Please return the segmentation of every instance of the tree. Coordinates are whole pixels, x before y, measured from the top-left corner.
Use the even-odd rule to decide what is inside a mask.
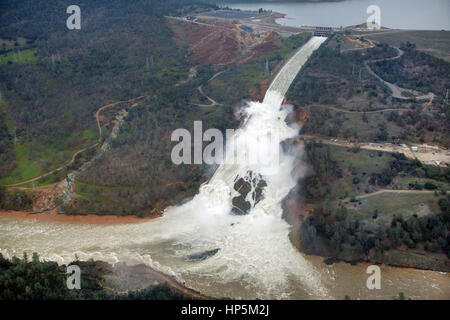
[[[373,217],[373,219],[377,219],[378,215],[378,209],[375,209],[373,213],[372,219]]]
[[[366,123],[368,123],[368,118],[365,112],[364,112],[362,116],[362,120]]]
[[[449,213],[450,211],[449,201],[447,199],[443,198],[441,198],[440,200],[439,198],[438,204],[440,208],[443,213]]]
[[[433,190],[437,189],[437,186],[430,182],[426,182],[424,185],[424,188],[428,190]]]
[[[337,220],[340,221],[344,221],[346,219],[347,215],[347,208],[341,203],[337,209],[336,208],[335,215]]]
[[[342,237],[339,232],[340,231],[336,231],[333,235],[331,239],[331,243],[334,248],[335,248],[337,252],[340,252],[342,248],[341,247]]]
[[[388,133],[385,128],[381,128],[377,133],[377,138],[381,141],[387,141],[388,137]]]

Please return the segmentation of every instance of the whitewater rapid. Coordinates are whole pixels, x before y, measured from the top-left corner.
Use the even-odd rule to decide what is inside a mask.
[[[0,252],[8,257],[36,252],[44,259],[56,261],[61,264],[73,261],[76,255],[81,260],[94,259],[111,263],[124,262],[131,265],[143,263],[175,277],[182,283],[207,295],[218,297],[275,299],[342,298],[346,295],[353,297],[390,298],[398,293],[399,286],[409,297],[416,293],[424,295],[432,294],[445,295],[438,284],[447,282],[446,276],[430,272],[390,268],[383,271],[383,291],[366,291],[365,282],[367,277],[364,265],[352,266],[345,264],[325,265],[321,258],[304,256],[295,249],[288,238],[290,227],[282,218],[282,201],[295,186],[300,170],[299,155],[300,149],[283,150],[279,142],[295,137],[299,131],[298,127],[286,125],[285,119],[289,111],[289,106],[281,106],[284,96],[295,76],[313,52],[324,42],[325,38],[313,37],[292,57],[275,78],[266,95],[263,102],[250,102],[245,110],[246,117],[243,126],[236,131],[236,141],[227,145],[227,149],[236,148],[249,155],[259,152],[268,156],[270,166],[243,162],[220,165],[210,180],[200,187],[199,193],[191,200],[179,206],[168,208],[163,217],[143,223],[118,225],[91,225],[23,220],[0,216]],[[247,215],[231,215],[232,199],[238,195],[234,187],[237,178],[245,179],[255,187],[253,178],[257,175],[267,183],[263,191],[263,199],[258,202],[246,196],[252,207]],[[264,143],[266,136],[278,137],[278,153],[273,151],[273,145]],[[191,259],[205,252],[214,252],[203,259]]]
[[[250,102],[245,110],[246,118],[243,126],[235,132],[236,142],[228,145],[248,154],[262,153],[268,157],[273,153],[277,156],[275,165],[267,175],[261,163],[248,163],[242,162],[220,165],[209,182],[201,186],[198,194],[190,201],[177,207],[168,208],[161,219],[134,225],[97,226],[50,224],[22,221],[17,224],[1,223],[1,252],[8,256],[16,254],[21,255],[22,251],[37,252],[44,258],[66,263],[74,259],[75,254],[81,259],[93,258],[110,262],[144,263],[175,276],[189,286],[211,295],[250,298],[289,298],[291,291],[302,291],[301,296],[328,297],[328,292],[321,283],[320,275],[291,244],[288,237],[289,226],[282,218],[281,201],[296,184],[296,178],[292,172],[297,160],[296,154],[282,151],[279,142],[297,136],[299,127],[289,127],[284,121],[290,109],[281,105],[287,89],[306,60],[323,42],[325,38],[313,37],[295,54],[278,74],[262,102]],[[248,197],[252,207],[248,215],[238,216],[231,214],[232,198],[238,194],[233,187],[236,180],[242,178],[250,182],[252,173],[267,183],[263,191],[263,199],[257,203]],[[214,249],[219,249],[216,254],[203,260],[192,261],[186,257]],[[273,145],[265,143],[265,135],[279,139],[275,147],[280,149],[278,154],[273,151]],[[292,283],[296,283],[296,288],[292,287]]]

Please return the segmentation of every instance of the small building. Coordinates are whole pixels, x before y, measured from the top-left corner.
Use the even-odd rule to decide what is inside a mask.
[[[313,36],[314,35],[315,36],[327,37],[331,35],[333,31],[334,30],[330,27],[315,27]]]

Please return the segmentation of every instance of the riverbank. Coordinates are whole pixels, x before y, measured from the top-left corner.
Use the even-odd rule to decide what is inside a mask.
[[[157,218],[163,215],[158,215],[141,218],[137,216],[128,216],[106,215],[96,215],[92,214],[80,215],[75,215],[61,214],[54,210],[44,212],[42,213],[35,213],[23,211],[0,211],[0,216],[2,216],[20,219],[32,219],[45,222],[56,222],[76,224],[86,224],[103,225],[126,224],[143,223]]]
[[[174,277],[168,275],[156,270],[145,264],[131,265],[121,262],[112,265],[104,262],[101,262],[108,265],[109,272],[104,275],[105,282],[104,286],[111,288],[120,293],[125,293],[142,290],[152,286],[160,285],[165,283],[173,290],[176,292],[187,296],[191,299],[208,299],[208,297],[188,287],[181,283]]]
[[[344,246],[341,252],[337,253],[323,237],[317,237],[313,252],[307,253],[303,250],[300,241],[300,228],[304,220],[310,215],[314,214],[314,207],[307,204],[301,204],[294,200],[286,200],[284,204],[285,212],[283,217],[291,226],[291,230],[289,234],[289,238],[292,244],[297,250],[303,254],[313,254],[311,255],[322,257],[324,263],[329,264],[344,262],[354,265],[360,263],[369,263],[385,265],[402,268],[409,268],[421,270],[427,270],[450,273],[450,261],[444,253],[438,253],[428,252],[422,249],[412,249],[401,247],[380,252],[376,251],[372,248],[367,255],[362,258],[353,247]]]
[[[22,258],[18,257],[13,258],[0,254],[0,273],[2,277],[0,281],[0,287],[10,287],[15,289],[0,291],[0,300],[123,300],[133,299],[144,300],[168,300],[176,299],[201,300],[210,298],[177,282],[175,278],[162,273],[144,264],[134,265],[128,265],[122,262],[112,264],[99,260],[82,261],[78,259],[67,264],[56,264],[34,254],[31,260],[24,254]],[[81,271],[82,287],[78,290],[69,290],[66,286],[66,268],[70,265],[77,265]],[[39,284],[46,280],[46,285],[44,291]],[[34,276],[38,270],[39,276]]]
[[[94,261],[103,267],[104,287],[121,294],[143,290],[153,286],[167,284],[168,287],[176,292],[186,296],[191,299],[208,299],[208,297],[188,287],[181,283],[173,276],[168,275],[145,264],[129,265],[124,262],[119,262],[114,264],[99,260]],[[140,224],[160,217],[163,215],[141,218],[134,216],[122,216],[108,215],[100,216],[92,214],[80,215],[76,215],[58,214],[55,209],[51,211],[42,213],[36,213],[21,211],[0,211],[0,217],[8,217],[21,220],[36,220],[40,222],[52,222],[83,225],[111,225]]]

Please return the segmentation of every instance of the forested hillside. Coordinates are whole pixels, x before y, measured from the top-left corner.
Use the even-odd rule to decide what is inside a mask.
[[[403,44],[402,49],[405,53],[400,59],[383,61],[370,64],[382,78],[401,86],[426,93],[432,91],[436,96],[431,100],[397,99],[393,97],[390,90],[368,72],[365,62],[397,56],[396,50],[382,43],[364,51],[343,51],[332,43],[342,42],[342,36],[337,33],[315,52],[296,78],[286,95],[295,106],[307,108],[309,117],[301,133],[349,139],[355,141],[423,142],[447,145],[450,141],[448,122],[448,106],[443,104],[448,80],[448,69],[450,65],[445,61],[415,50],[413,44]]]
[[[42,2],[19,1],[1,4],[0,25],[0,108],[0,146],[2,161],[0,168],[0,184],[8,185],[36,177],[68,162],[77,150],[94,145],[98,138],[95,113],[101,106],[118,101],[125,101],[143,95],[150,97],[134,109],[130,110],[118,139],[113,143],[111,152],[99,159],[97,163],[77,179],[74,190],[77,194],[73,202],[61,208],[67,213],[128,214],[147,215],[153,213],[176,194],[178,200],[192,194],[202,180],[204,168],[175,166],[170,161],[170,132],[179,127],[191,128],[193,120],[205,120],[205,125],[223,129],[234,126],[231,107],[227,106],[211,110],[196,108],[189,104],[189,97],[214,74],[215,70],[209,65],[197,65],[197,76],[191,81],[184,82],[193,63],[189,59],[190,54],[186,47],[173,41],[173,34],[166,24],[165,15],[176,15],[179,10],[214,7],[189,1],[137,1],[132,3],[122,0],[111,1],[81,1],[77,3],[81,10],[81,30],[69,30],[66,25],[68,1]],[[70,169],[76,169],[76,160],[70,167],[46,179],[37,180],[38,185],[62,180]],[[18,209],[15,193],[4,192],[3,208]],[[107,138],[109,131],[103,128],[101,139]]]
[[[390,82],[395,83],[402,87],[414,89],[426,93],[431,91],[437,95],[442,95],[450,85],[450,81],[448,76],[450,72],[450,63],[444,60],[416,50],[416,44],[405,43],[400,47],[405,53],[400,60],[385,61],[374,63],[374,70],[384,79]]]
[[[111,213],[147,215],[151,213],[157,214],[161,209],[196,193],[200,184],[206,180],[206,167],[195,165],[174,165],[171,160],[171,151],[176,142],[171,143],[171,132],[178,128],[185,128],[191,131],[193,137],[193,121],[203,119],[203,131],[211,127],[223,130],[236,126],[231,107],[224,107],[208,110],[196,108],[188,104],[188,98],[205,75],[210,74],[206,71],[198,75],[196,80],[173,88],[169,88],[161,96],[150,98],[140,105],[132,109],[125,119],[124,125],[118,138],[113,142],[112,149],[101,158],[93,167],[82,173],[77,181],[76,192],[82,196],[74,200],[75,212],[86,213]],[[72,209],[67,208],[69,213]]]
[[[88,299],[127,300],[131,299],[140,300],[162,300],[173,299],[177,300],[182,299],[192,298],[175,291],[165,283],[151,286],[145,289],[123,293],[118,292],[105,285],[105,275],[111,272],[111,266],[103,262],[97,261],[74,261],[72,264],[79,266],[82,271],[80,290],[71,290],[67,288],[67,277],[65,265],[59,266],[56,262],[46,261],[40,261],[39,257],[35,252],[31,259],[24,253],[22,260],[14,256],[11,260],[5,258],[0,253],[0,300],[83,300]]]
[[[37,175],[67,161],[75,151],[95,140],[95,111],[106,103],[133,98],[145,94],[158,94],[161,89],[172,85],[187,75],[189,67],[185,60],[186,50],[175,45],[171,38],[171,33],[164,23],[164,15],[175,11],[189,1],[133,1],[81,1],[77,3],[81,9],[81,30],[69,30],[66,26],[66,10],[71,1],[24,1],[2,2],[0,12],[0,38],[2,42],[2,55],[5,59],[0,59],[0,91],[2,95],[1,109],[6,115],[0,118],[1,147],[8,159],[8,166],[1,165],[0,177],[5,184],[17,182]],[[20,167],[24,161],[30,162],[31,172],[21,170],[11,171],[11,167]],[[17,135],[14,158],[12,139],[15,130]],[[12,119],[8,125],[9,134],[5,127],[4,117]],[[6,59],[8,55],[12,56],[11,60]]]

